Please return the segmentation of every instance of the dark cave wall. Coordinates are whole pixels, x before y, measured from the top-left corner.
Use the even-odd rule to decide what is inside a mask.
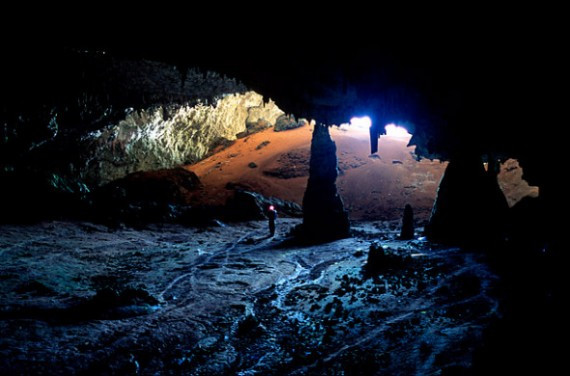
[[[473,154],[467,154],[453,157],[447,167],[439,186],[431,217],[426,232],[428,239],[439,243],[460,244],[492,244],[503,241],[506,235],[509,205],[497,181],[498,169],[493,168],[494,163],[489,162],[489,167],[486,171],[480,158]]]
[[[171,168],[198,161],[210,153],[213,148],[232,142],[239,134],[272,126],[283,113],[272,101],[264,101],[262,96],[247,89],[242,83],[217,73],[141,59],[121,59],[98,52],[90,52],[68,49],[44,50],[40,49],[10,55],[8,63],[1,72],[3,84],[0,105],[0,172],[2,217],[19,216],[27,218],[43,212],[66,214],[97,187],[135,172]]]

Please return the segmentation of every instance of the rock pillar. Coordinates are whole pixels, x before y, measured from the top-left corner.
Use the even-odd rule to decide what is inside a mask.
[[[342,200],[337,191],[336,180],[338,173],[337,167],[336,146],[330,136],[327,125],[317,124],[314,129],[311,145],[310,174],[303,200],[303,223],[299,229],[299,235],[308,240],[325,241],[348,237],[350,233],[350,225],[347,213],[344,209]]]

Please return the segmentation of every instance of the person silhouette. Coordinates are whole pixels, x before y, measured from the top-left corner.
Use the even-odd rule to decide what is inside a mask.
[[[275,221],[277,218],[277,212],[274,206],[270,205],[268,209],[268,219],[270,236],[273,237],[275,234]]]

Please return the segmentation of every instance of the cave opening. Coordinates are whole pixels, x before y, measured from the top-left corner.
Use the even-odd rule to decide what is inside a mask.
[[[409,204],[416,209],[416,222],[426,224],[431,214],[441,178],[449,162],[445,159],[418,157],[412,135],[405,126],[389,123],[383,127],[384,133],[379,135],[378,139],[372,138],[371,143],[377,145],[376,151],[367,157],[377,161],[375,168],[365,168],[364,178],[358,179],[355,174],[347,178],[343,172],[351,170],[358,164],[351,163],[350,154],[358,147],[366,148],[363,141],[376,136],[368,134],[373,122],[369,116],[352,117],[350,122],[331,129],[331,134],[339,146],[339,167],[342,172],[338,179],[340,190],[350,213],[351,219],[377,219],[398,220],[405,205]],[[538,198],[539,188],[531,185],[525,180],[524,171],[517,160],[513,158],[504,157],[497,160],[493,168],[497,169],[497,177],[499,185],[510,208],[526,197]],[[487,172],[489,166],[489,156],[481,155],[481,162]],[[373,199],[368,191],[379,195]],[[360,153],[359,158],[364,159],[364,153]],[[346,134],[348,142],[342,138]],[[407,127],[413,130],[413,125]]]
[[[412,136],[405,127],[399,126],[395,124],[391,123],[392,124],[388,124],[384,127],[386,132],[386,137],[401,139],[405,141],[409,141],[412,137]]]

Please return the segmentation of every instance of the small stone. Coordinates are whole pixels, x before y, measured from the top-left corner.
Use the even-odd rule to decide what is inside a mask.
[[[256,150],[260,150],[270,144],[270,141],[267,140],[262,142],[256,147]]]

